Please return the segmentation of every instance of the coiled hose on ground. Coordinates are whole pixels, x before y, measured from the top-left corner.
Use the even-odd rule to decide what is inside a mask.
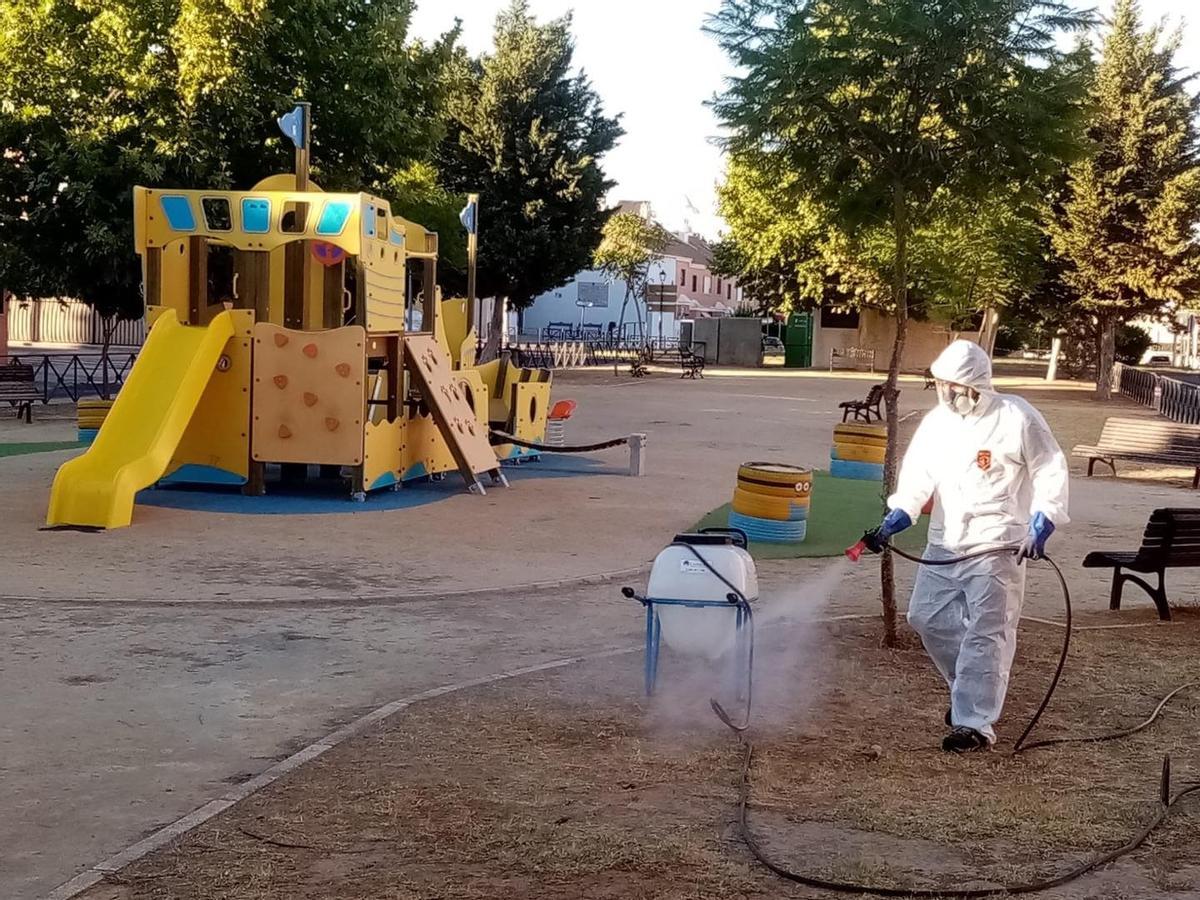
[[[715,699],[710,701],[713,711],[724,724],[732,730],[744,748],[738,800],[738,824],[741,838],[756,859],[779,878],[812,888],[841,893],[871,894],[884,897],[941,898],[973,898],[1036,893],[1066,884],[1135,850],[1165,821],[1173,807],[1184,798],[1200,791],[1200,784],[1191,785],[1173,794],[1170,785],[1170,758],[1164,757],[1159,808],[1155,816],[1122,846],[1097,856],[1057,876],[1026,883],[1004,884],[986,888],[956,889],[934,889],[879,885],[819,878],[791,870],[771,859],[756,841],[749,824],[749,803],[754,745],[746,736],[750,721],[753,681],[752,664],[747,676],[747,699],[743,723],[735,723]],[[1027,742],[1053,697],[1065,666],[1072,634],[1072,608],[1069,588],[1060,567],[1049,557],[1041,558],[1052,567],[1061,588],[1066,616],[1063,645],[1050,685],[1034,715],[1014,745],[1013,754],[1066,743],[1092,743],[1117,739],[1139,732],[1154,722],[1170,700],[1185,689],[1199,683],[1194,681],[1177,687],[1162,699],[1148,719],[1134,727],[1101,735],[1060,738]],[[1016,548],[1006,545],[942,560],[925,559],[892,547],[887,548],[902,557],[920,565],[945,566],[993,554],[1014,553]],[[730,584],[694,550],[696,556],[722,581]]]

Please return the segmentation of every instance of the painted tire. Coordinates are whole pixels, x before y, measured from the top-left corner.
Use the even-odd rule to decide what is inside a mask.
[[[848,461],[833,459],[831,463],[831,475],[834,477],[855,480],[883,481],[883,466],[878,464]]]
[[[775,499],[785,499],[799,502],[808,500],[811,496],[812,481],[804,481],[786,485],[765,484],[751,480],[739,478],[735,487],[746,492]]]
[[[869,447],[861,445],[848,445],[840,443],[834,445],[831,459],[843,461],[860,462],[878,464],[883,464],[885,460],[886,449],[882,447]]]
[[[835,435],[833,441],[834,445],[856,446],[863,447],[886,448],[887,442],[886,438],[878,438],[859,435]]]
[[[743,531],[751,541],[760,543],[791,544],[803,542],[807,535],[807,521],[785,522],[761,519],[731,512],[729,516],[729,526]]]
[[[886,440],[887,432],[886,426],[845,423],[835,424],[834,431],[834,435],[853,435],[881,439]]]
[[[806,521],[809,513],[809,501],[786,498],[770,497],[766,495],[750,493],[738,488],[734,492],[732,508],[735,512],[749,517],[779,521]]]
[[[806,495],[811,492],[812,476],[811,469],[786,464],[770,463],[746,463],[739,467],[737,477],[740,486],[748,490],[761,489],[753,492],[782,496]]]

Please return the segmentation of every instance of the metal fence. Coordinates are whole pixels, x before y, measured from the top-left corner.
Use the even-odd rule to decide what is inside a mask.
[[[506,349],[511,352],[515,364],[525,368],[542,368],[551,369],[597,367],[617,365],[645,356],[652,362],[677,355],[681,344],[678,339],[648,339],[614,340],[520,340],[510,343]]]
[[[137,354],[132,352],[103,354],[15,354],[8,358],[34,368],[35,383],[42,389],[44,403],[56,398],[68,398],[76,402],[82,397],[111,397],[116,393],[133,367]]]
[[[1114,380],[1120,393],[1141,405],[1154,409],[1166,418],[1176,422],[1191,424],[1200,424],[1200,385],[1117,363],[1114,370]]]

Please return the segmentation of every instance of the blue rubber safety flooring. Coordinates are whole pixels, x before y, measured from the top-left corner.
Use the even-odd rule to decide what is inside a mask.
[[[365,502],[356,503],[350,499],[344,486],[333,481],[308,483],[294,486],[268,482],[266,496],[245,497],[238,488],[211,486],[176,486],[145,490],[138,493],[136,502],[142,505],[205,512],[242,515],[291,515],[346,514],[416,508],[466,493],[465,483],[457,472],[448,472],[442,481],[420,480],[407,482],[398,491],[382,490],[368,493]],[[539,461],[503,466],[502,470],[510,483],[543,478],[566,478],[586,476],[627,475],[627,466],[587,457],[546,454]],[[480,481],[490,490],[504,490],[485,474]]]

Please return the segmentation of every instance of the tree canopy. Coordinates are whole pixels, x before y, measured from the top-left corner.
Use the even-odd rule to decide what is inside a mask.
[[[88,0],[0,0],[0,181],[5,193],[0,205],[0,283],[21,293],[77,295],[110,311],[139,312],[139,275],[132,243],[131,188],[136,184],[185,187],[246,188],[268,173],[290,169],[291,148],[273,122],[302,96],[315,106],[313,178],[325,188],[381,191],[409,166],[429,157],[441,137],[442,74],[455,34],[432,46],[405,40],[413,0]]]
[[[1187,89],[1191,78],[1179,71],[1174,61],[1181,34],[1165,35],[1160,24],[1143,28],[1137,0],[1118,0],[1112,23],[1105,36],[1089,97],[1091,108],[1087,132],[1092,152],[1069,168],[1065,198],[1049,229],[1055,250],[1062,259],[1062,279],[1077,297],[1076,306],[1099,320],[1101,336],[1098,370],[1098,392],[1105,398],[1110,393],[1117,324],[1140,314],[1157,313],[1200,292],[1200,249],[1193,230],[1200,221],[1200,147],[1196,123],[1200,100]]]
[[[479,295],[506,298],[515,309],[524,309],[537,295],[563,284],[589,264],[608,214],[602,200],[613,183],[605,177],[600,161],[622,134],[617,118],[605,116],[600,100],[584,75],[574,71],[570,15],[540,24],[533,18],[525,0],[516,0],[496,18],[493,51],[476,60],[461,59],[447,102],[447,135],[438,152],[438,166],[446,188],[459,192],[476,191],[482,196],[477,275]],[[491,339],[499,340],[501,304],[496,304]]]
[[[725,0],[709,27],[738,70],[714,108],[731,134],[727,144],[734,154],[749,154],[768,178],[793,179],[796,189],[820,205],[836,228],[829,236],[847,241],[850,250],[890,255],[890,307],[896,320],[896,334],[885,392],[889,438],[885,467],[885,487],[893,487],[897,465],[897,378],[905,342],[912,262],[920,260],[913,236],[936,221],[938,206],[945,197],[982,198],[1004,185],[1033,197],[1076,148],[1082,86],[1081,69],[1055,42],[1060,31],[1082,29],[1090,21],[1063,2],[1038,0]],[[885,557],[883,578],[886,638],[895,640],[895,612],[890,557]]]

